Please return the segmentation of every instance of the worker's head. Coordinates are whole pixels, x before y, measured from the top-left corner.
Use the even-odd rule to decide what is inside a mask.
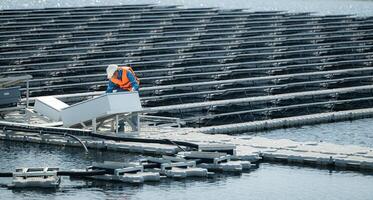
[[[109,65],[108,66],[106,70],[108,80],[109,79],[111,79],[118,68],[118,65],[113,64],[111,64]]]

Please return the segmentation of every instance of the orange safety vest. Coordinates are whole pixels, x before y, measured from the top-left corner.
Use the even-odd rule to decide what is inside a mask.
[[[110,80],[115,84],[119,86],[122,89],[130,91],[132,90],[132,85],[130,81],[127,76],[127,71],[129,71],[134,76],[137,83],[139,85],[140,82],[134,71],[133,71],[131,67],[119,67],[117,71],[122,70],[122,75],[121,80],[116,77],[112,77]]]

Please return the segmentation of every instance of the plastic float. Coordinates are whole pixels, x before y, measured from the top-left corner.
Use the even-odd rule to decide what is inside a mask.
[[[148,181],[159,181],[160,177],[159,173],[155,172],[144,172],[144,167],[141,165],[132,163],[110,162],[106,161],[103,163],[93,163],[91,167],[87,167],[87,171],[96,170],[106,170],[108,174],[101,175],[97,175],[89,177],[90,178],[101,180],[114,181],[119,181],[127,183],[137,184],[142,183]]]
[[[171,178],[177,178],[198,177],[206,177],[208,176],[208,172],[207,170],[202,168],[196,167],[196,162],[194,161],[189,161],[178,158],[168,156],[164,156],[161,158],[157,158],[149,157],[140,161],[144,165],[151,166],[153,167],[148,167],[147,171],[158,172],[162,175]]]
[[[242,172],[243,170],[247,170],[251,168],[252,166],[251,162],[247,161],[231,161],[231,155],[225,153],[215,152],[205,152],[194,151],[190,152],[181,152],[177,155],[187,160],[195,160],[198,164],[199,167],[204,168],[210,171],[236,172]]]
[[[17,168],[15,172],[13,174],[13,178],[12,182],[9,186],[9,187],[14,188],[28,188],[32,187],[45,188],[55,188],[59,186],[61,181],[59,176],[57,174],[57,170],[58,172],[59,168],[53,168],[45,167],[43,168]]]

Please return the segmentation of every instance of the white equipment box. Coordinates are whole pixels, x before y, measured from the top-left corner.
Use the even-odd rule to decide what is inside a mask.
[[[138,112],[142,110],[140,99],[138,92],[120,92],[116,93],[109,93],[101,95],[95,98],[80,102],[71,106],[63,108],[61,112],[61,116],[63,123],[63,127],[70,127],[74,125],[95,119],[112,115],[124,113]]]
[[[61,121],[61,110],[70,106],[54,97],[48,96],[45,97],[40,97],[36,98],[34,108],[35,111],[40,114],[49,118],[50,120],[55,121]]]

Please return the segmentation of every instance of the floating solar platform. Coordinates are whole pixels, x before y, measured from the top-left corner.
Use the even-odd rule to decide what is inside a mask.
[[[178,117],[187,122],[186,126],[212,128],[222,125],[230,125],[301,116],[371,108],[373,103],[369,86],[373,81],[373,34],[373,17],[359,17],[347,15],[319,15],[312,13],[290,13],[282,11],[254,12],[242,9],[228,10],[213,8],[183,8],[176,6],[135,5],[118,6],[8,10],[0,10],[0,76],[16,76],[29,74],[34,77],[29,83],[29,94],[31,98],[48,95],[65,95],[72,104],[88,97],[87,93],[98,94],[104,91],[106,86],[105,69],[108,64],[131,65],[140,78],[142,85],[140,92],[143,107],[154,115],[166,117]],[[26,97],[26,84],[20,84],[22,96]]]
[[[6,140],[91,148],[161,155],[173,155],[185,149],[171,141],[184,141],[184,145],[193,143],[191,149],[201,151],[229,151],[229,159],[233,166],[238,166],[235,160],[245,160],[253,162],[264,160],[359,169],[373,169],[372,148],[321,143],[296,142],[288,140],[273,140],[256,137],[243,137],[226,135],[246,132],[363,118],[373,116],[373,17],[358,17],[346,15],[332,15],[324,16],[311,13],[290,13],[282,11],[253,12],[241,9],[231,10],[212,8],[187,9],[176,6],[132,5],[117,6],[7,10],[0,10],[0,77],[15,77],[28,74],[34,77],[26,83],[19,84],[23,104],[28,100],[32,105],[36,99],[51,98],[63,99],[67,106],[104,94],[107,82],[105,72],[107,64],[131,65],[141,81],[140,97],[143,108],[140,119],[153,118],[182,121],[183,128],[175,128],[168,124],[141,127],[137,135],[128,135],[125,142],[112,139],[119,136],[105,132],[105,138],[92,137],[92,131],[86,129],[89,124],[82,124],[83,129],[55,127],[62,125],[57,116],[52,124],[40,116],[36,120],[32,109],[23,109],[24,113],[16,111],[1,116],[6,121],[0,121],[0,139]],[[78,135],[82,139],[77,141],[65,138],[67,133]],[[98,124],[106,131],[109,124]],[[208,153],[196,153],[204,156]]]

